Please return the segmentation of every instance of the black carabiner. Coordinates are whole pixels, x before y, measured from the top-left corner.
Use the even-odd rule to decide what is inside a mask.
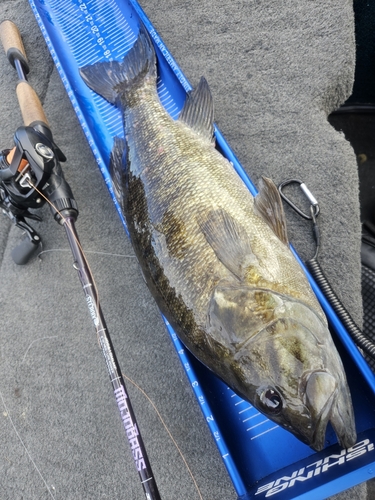
[[[317,201],[313,195],[307,187],[303,182],[297,179],[289,179],[279,184],[278,189],[281,196],[298,214],[307,220],[313,220],[314,222],[320,211],[320,209]],[[311,215],[307,215],[290,200],[282,191],[284,187],[293,183],[298,183],[301,189],[304,193],[311,204]]]

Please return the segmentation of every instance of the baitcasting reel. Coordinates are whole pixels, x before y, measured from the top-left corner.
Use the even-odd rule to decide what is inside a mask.
[[[59,163],[66,161],[65,156],[53,141],[52,134],[41,103],[36,93],[27,80],[27,75],[29,68],[26,55],[19,31],[12,21],[3,21],[0,26],[0,38],[8,59],[16,70],[19,78],[16,90],[24,125],[18,128],[14,136],[15,147],[0,152],[0,206],[4,214],[8,216],[13,223],[25,232],[25,239],[12,251],[12,258],[18,264],[26,264],[41,244],[41,238],[25,219],[41,220],[39,216],[30,211],[42,207],[47,200],[52,208],[52,212],[56,220],[61,223],[64,217],[71,217],[76,220],[78,213],[77,206],[69,186],[65,180]]]
[[[48,199],[53,205],[52,211],[56,220],[61,221],[63,212],[65,216],[72,216],[76,219],[78,213],[77,206],[69,186],[64,179],[60,164],[67,159],[53,141],[51,132],[44,122],[37,121],[29,126],[23,126],[18,128],[14,136],[15,147],[11,150],[5,150],[0,153],[0,206],[4,214],[8,216],[14,224],[25,232],[24,240],[12,251],[12,257],[16,264],[26,264],[41,244],[41,238],[25,219],[30,219],[40,221],[40,217],[29,209],[37,209],[43,206]]]

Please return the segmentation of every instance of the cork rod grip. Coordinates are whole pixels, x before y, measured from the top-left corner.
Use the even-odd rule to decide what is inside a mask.
[[[12,21],[6,20],[0,24],[0,39],[8,59],[14,67],[15,63],[14,62],[17,58],[22,64],[27,74],[29,72],[28,63],[26,54],[19,30],[15,24]]]
[[[16,90],[17,96],[21,111],[24,123],[27,126],[31,125],[34,122],[42,122],[46,125],[49,126],[48,122],[46,117],[41,103],[36,93],[32,87],[25,81],[20,81],[17,86]]]

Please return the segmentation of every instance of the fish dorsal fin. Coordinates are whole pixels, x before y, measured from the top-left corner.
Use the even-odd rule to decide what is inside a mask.
[[[200,227],[207,241],[210,245],[221,262],[236,276],[241,280],[244,278],[247,267],[256,261],[256,258],[252,251],[247,233],[243,226],[239,223],[225,210],[221,208],[209,212],[208,216],[200,223]]]
[[[262,177],[259,188],[259,192],[254,201],[254,207],[257,214],[261,216],[281,241],[287,245],[289,244],[287,233],[286,221],[281,198],[276,186],[270,178]]]
[[[214,118],[214,110],[213,101],[210,89],[207,82],[204,77],[202,77],[197,87],[193,91],[189,92],[182,110],[179,116],[179,120],[186,124],[202,137],[207,138],[210,142],[214,142],[213,136],[214,130],[213,122]]]

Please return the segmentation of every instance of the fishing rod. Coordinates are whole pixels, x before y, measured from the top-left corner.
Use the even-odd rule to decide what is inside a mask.
[[[78,215],[78,208],[71,189],[64,176],[60,163],[66,161],[66,157],[54,142],[49,124],[38,96],[27,80],[29,67],[21,36],[17,27],[13,22],[6,20],[0,24],[0,38],[8,59],[17,71],[19,79],[16,89],[17,96],[24,124],[15,131],[14,138],[15,147],[0,152],[0,207],[16,226],[25,231],[25,237],[12,253],[13,260],[20,265],[26,264],[40,246],[41,238],[30,225],[26,219],[42,220],[38,216],[29,210],[41,208],[46,202],[50,205],[54,218],[60,225],[64,226],[73,257],[73,267],[77,270],[82,286],[87,304],[98,338],[106,364],[117,404],[141,483],[147,500],[157,500],[161,499],[125,384],[121,372],[101,308],[97,291],[91,272],[81,246],[75,226]]]

